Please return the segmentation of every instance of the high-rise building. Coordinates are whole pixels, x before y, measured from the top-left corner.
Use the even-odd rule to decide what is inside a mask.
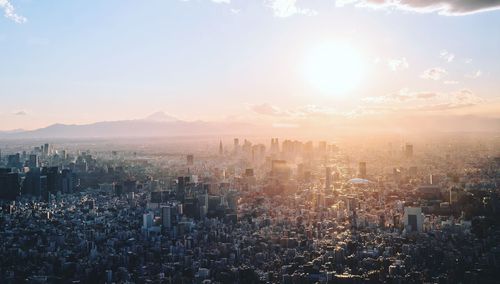
[[[459,200],[461,195],[462,195],[463,190],[455,186],[454,186],[449,189],[450,196],[450,200],[449,201],[450,205],[456,204]]]
[[[152,227],[153,225],[153,213],[146,213],[144,214],[143,215],[143,229],[148,229]]]
[[[275,154],[279,153],[280,149],[279,142],[278,138],[272,138],[271,141],[271,147],[270,149],[271,153]]]
[[[39,166],[39,160],[38,155],[34,154],[30,154],[29,156],[28,165],[30,168],[35,168]]]
[[[47,189],[48,193],[55,194],[59,191],[61,191],[61,177],[59,172],[58,167],[45,167],[43,168],[42,169],[42,175],[46,176],[47,180]]]
[[[413,157],[413,145],[411,144],[406,144],[405,146],[404,153],[406,158],[410,158]]]
[[[332,171],[331,167],[326,167],[325,170],[325,189],[328,190],[331,188],[332,175]]]
[[[20,179],[18,173],[13,173],[8,169],[0,169],[0,199],[7,200],[15,200],[21,193]]]
[[[30,170],[26,173],[26,176],[22,186],[22,195],[27,194],[35,196],[41,196],[41,190],[42,186],[41,175],[40,169],[36,167],[32,169],[30,166]]]
[[[220,139],[219,148],[219,155],[222,156],[223,156],[223,145],[221,140]]]
[[[43,154],[46,156],[50,155],[51,151],[50,150],[50,145],[47,143],[43,145]]]
[[[421,207],[405,207],[404,210],[404,222],[405,228],[409,229],[412,232],[420,232],[423,230],[423,226],[424,214],[423,216]]]
[[[73,192],[74,183],[73,182],[73,175],[70,169],[63,169],[61,174],[62,186],[62,192],[65,193],[69,193]]]
[[[21,162],[21,158],[19,153],[15,153],[17,154],[10,155],[8,156],[7,167],[14,168],[19,168],[22,166]]]
[[[239,144],[239,140],[238,138],[234,138],[234,153],[237,154],[239,153],[239,149],[240,145]]]
[[[327,142],[325,141],[320,141],[318,144],[318,149],[319,153],[323,154],[326,153],[327,147]]]
[[[187,156],[187,165],[190,166],[194,164],[194,155],[190,154],[188,155]]]
[[[365,179],[367,176],[366,162],[359,162],[359,177]]]
[[[161,209],[161,214],[162,226],[167,229],[170,229],[172,224],[171,223],[171,210],[172,210],[170,206],[162,206]]]

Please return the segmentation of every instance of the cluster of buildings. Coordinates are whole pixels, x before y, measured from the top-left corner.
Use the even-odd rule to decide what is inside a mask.
[[[452,144],[440,141],[424,144],[415,143],[358,145],[354,143],[305,142],[272,138],[269,148],[264,140],[257,143],[236,138],[226,147],[222,140],[211,147],[195,147],[187,154],[162,154],[157,151],[117,151],[109,149],[61,154],[48,144],[33,149],[29,154],[13,153],[0,160],[0,196],[2,200],[0,240],[0,278],[6,283],[28,282],[33,283],[125,283],[424,283],[495,283],[500,266],[500,203],[498,183],[500,178],[497,144],[479,145],[475,142]]]

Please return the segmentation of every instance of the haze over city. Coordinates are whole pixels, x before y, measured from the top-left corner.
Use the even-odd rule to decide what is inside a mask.
[[[0,0],[0,284],[40,283],[325,284],[425,283],[448,284],[498,284],[500,267],[500,0],[106,0],[64,1]]]

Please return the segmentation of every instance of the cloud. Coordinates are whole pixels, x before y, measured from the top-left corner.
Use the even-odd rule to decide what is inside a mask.
[[[452,85],[459,84],[459,82],[457,81],[451,80],[446,81],[442,82],[447,85]]]
[[[266,0],[265,5],[273,10],[274,16],[284,18],[292,16],[298,14],[310,16],[316,15],[318,11],[303,8],[299,8],[296,4],[297,0]]]
[[[28,20],[26,18],[17,14],[16,14],[14,6],[8,1],[10,0],[0,0],[0,9],[3,9],[4,11],[4,16],[9,19],[12,20],[17,23],[24,23]]]
[[[446,61],[450,63],[451,62],[454,60],[455,56],[454,54],[449,52],[446,50],[442,50],[440,53],[440,57]]]
[[[435,67],[433,68],[432,68],[425,70],[421,76],[421,78],[426,79],[434,80],[437,81],[442,79],[447,73],[448,72],[444,69],[439,67]]]
[[[466,78],[475,79],[481,76],[482,75],[482,71],[481,70],[477,70],[476,72],[470,74],[466,74],[465,76]]]
[[[20,111],[14,112],[13,115],[20,116],[26,116],[28,113],[26,111],[22,110]]]
[[[407,89],[403,89],[398,92],[382,96],[370,97],[364,98],[363,102],[369,104],[364,108],[381,111],[438,111],[474,106],[485,102],[482,98],[474,94],[471,90],[465,89],[449,93],[431,92],[411,92]]]
[[[409,65],[406,58],[404,56],[403,58],[397,59],[389,59],[387,63],[389,67],[392,71],[399,71],[404,70],[409,68]]]
[[[443,15],[466,15],[481,12],[500,9],[500,0],[336,0],[336,6],[343,6],[347,4],[352,4],[358,7],[366,7],[378,9],[412,11],[422,13],[437,13]]]
[[[219,4],[223,3],[226,4],[230,4],[231,2],[231,0],[210,0],[213,2]]]
[[[328,115],[341,114],[332,108],[322,107],[314,105],[306,105],[302,106],[292,109],[283,109],[276,106],[271,105],[267,103],[262,104],[254,105],[249,106],[251,110],[259,114],[277,117],[300,118],[308,117],[313,116],[323,116]]]
[[[290,115],[285,111],[284,111],[277,107],[271,105],[267,103],[263,103],[265,104],[254,105],[250,107],[250,109],[259,114],[273,116],[285,116]]]

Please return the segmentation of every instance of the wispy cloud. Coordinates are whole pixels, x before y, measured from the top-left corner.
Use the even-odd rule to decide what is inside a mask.
[[[267,103],[263,103],[265,104],[250,105],[250,109],[256,113],[269,116],[280,117],[284,117],[297,118],[313,116],[324,116],[326,115],[341,114],[332,108],[322,107],[314,105],[306,105],[302,106],[292,109],[283,109],[273,105]]]
[[[0,9],[3,9],[4,13],[4,16],[9,19],[12,20],[17,23],[24,23],[28,20],[26,18],[22,16],[17,14],[14,7],[10,2],[9,0],[0,0]]]
[[[266,6],[273,10],[274,16],[282,18],[289,17],[298,14],[310,16],[316,15],[317,11],[310,9],[305,8],[301,8],[297,6],[297,0],[266,0],[265,3]]]
[[[407,89],[403,89],[398,92],[382,96],[370,97],[365,98],[363,101],[368,104],[367,109],[377,109],[381,111],[434,111],[460,108],[477,105],[485,102],[482,98],[476,95],[471,91],[467,89],[463,89],[458,91],[449,93],[431,92],[411,92]]]
[[[367,7],[376,9],[397,10],[412,11],[422,13],[437,13],[443,15],[464,15],[487,11],[496,10],[500,9],[500,1],[496,0],[336,0],[336,6],[343,6],[348,4],[352,4],[358,7]]]
[[[409,64],[406,58],[404,57],[397,59],[389,59],[387,63],[389,67],[392,71],[399,71],[404,70],[409,68]]]
[[[20,116],[26,116],[28,113],[26,111],[22,110],[21,111],[17,111],[13,113],[13,115]]]
[[[478,78],[482,75],[482,71],[480,70],[478,70],[470,74],[466,74],[465,77],[467,78],[474,79]]]
[[[422,73],[421,78],[426,79],[433,80],[437,81],[442,79],[443,77],[447,75],[447,71],[444,69],[439,67],[435,67],[426,70]]]
[[[231,0],[211,0],[212,2],[220,4],[222,3],[225,4],[230,4],[231,2]]]
[[[451,53],[446,50],[442,50],[440,53],[440,57],[446,61],[450,63],[451,62],[454,60],[455,56],[455,54]]]

